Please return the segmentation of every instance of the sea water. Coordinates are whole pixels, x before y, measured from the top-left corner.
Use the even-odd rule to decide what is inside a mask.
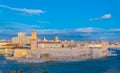
[[[37,63],[18,63],[13,61],[12,63],[12,61],[5,63],[7,62],[0,62],[0,72],[3,73],[10,73],[10,71],[15,70],[17,72],[22,69],[24,72],[25,73],[31,72],[34,73],[40,73],[44,71],[49,71],[49,73],[120,73],[120,57],[118,56],[112,56],[114,57],[109,57],[98,59],[91,60],[77,61],[73,61],[53,62]]]

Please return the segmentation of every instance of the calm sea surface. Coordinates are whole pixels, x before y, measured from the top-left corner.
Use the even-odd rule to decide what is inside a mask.
[[[114,57],[109,57],[93,60],[80,61],[66,62],[58,62],[42,63],[23,63],[19,64],[15,62],[11,61],[10,63],[10,61],[6,63],[6,62],[3,61],[5,60],[0,60],[0,67],[1,73],[8,73],[12,70],[14,70],[18,71],[20,69],[24,70],[25,73],[31,72],[32,73],[39,73],[43,71],[49,71],[51,73],[120,73],[120,57],[118,56]]]

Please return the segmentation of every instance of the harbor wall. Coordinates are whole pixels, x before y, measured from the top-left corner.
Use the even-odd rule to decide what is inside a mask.
[[[26,54],[26,58],[30,58],[34,59],[32,58],[36,59],[48,61],[64,60],[77,60],[88,59],[92,59],[99,58],[104,56],[103,51],[102,49],[98,49],[96,48],[92,49],[88,48],[79,48],[81,49],[75,48],[61,48],[63,49],[59,48],[44,48],[46,49],[36,50],[29,50],[27,56]]]
[[[20,62],[39,62],[54,61],[62,61],[66,60],[64,61],[71,60],[69,61],[76,60],[80,60],[95,59],[100,58],[104,56],[103,50],[102,49],[94,48],[78,48],[80,49],[76,48],[44,48],[46,49],[32,50],[27,50],[27,53],[25,50],[21,50],[20,52],[20,50],[16,50],[16,55],[13,57],[8,58],[6,59],[12,60],[16,60]]]

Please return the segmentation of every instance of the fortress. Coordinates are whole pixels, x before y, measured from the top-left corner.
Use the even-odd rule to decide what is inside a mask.
[[[7,40],[6,43],[7,44],[1,45],[1,49],[2,48],[4,49],[2,53],[7,52],[9,54],[13,54],[12,55],[10,58],[9,55],[5,55],[7,56],[7,58],[11,59],[15,59],[19,60],[19,58],[23,58],[24,59],[20,59],[25,61],[29,59],[31,59],[28,61],[34,60],[34,59],[38,61],[48,61],[65,60],[74,60],[79,59],[77,60],[85,59],[98,58],[102,57],[107,56],[107,53],[108,43],[104,41],[96,43],[97,42],[84,42],[68,41],[63,41],[59,40],[59,37],[55,37],[55,39],[53,40],[47,40],[45,37],[43,40],[37,37],[37,33],[35,30],[31,31],[31,36],[26,36],[26,33],[22,32],[19,32],[17,37],[13,37],[11,41],[7,43]],[[1,44],[2,44],[2,42],[0,43]],[[8,51],[5,51],[6,50]]]

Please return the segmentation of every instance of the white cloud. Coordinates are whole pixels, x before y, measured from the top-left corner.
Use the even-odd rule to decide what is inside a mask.
[[[38,34],[69,34],[69,33],[74,33],[74,32],[77,32],[77,33],[85,33],[85,35],[88,35],[88,33],[98,32],[97,33],[104,33],[104,32],[120,32],[120,29],[103,29],[103,28],[92,28],[92,27],[88,27],[88,28],[74,28],[74,29],[39,29],[37,30],[38,31]],[[86,34],[87,33],[87,34]]]
[[[5,22],[1,23],[0,21],[0,24],[4,24],[1,28],[0,26],[1,31],[0,29],[0,33],[5,33],[12,34],[10,33],[15,34],[17,34],[17,32],[21,32],[19,31],[24,32],[25,32],[29,34],[30,34],[31,30],[36,30],[38,34],[67,34],[65,35],[73,33],[71,34],[75,34],[74,33],[84,36],[86,36],[91,35],[88,33],[99,32],[97,33],[101,32],[100,33],[104,32],[102,33],[107,32],[120,32],[120,31],[119,27],[118,29],[107,29],[97,28],[89,27],[85,28],[81,28],[67,29],[44,29],[40,26],[42,25],[36,24],[31,24],[33,25],[29,24],[22,23],[16,22]]]
[[[113,32],[120,32],[120,28],[115,28],[117,29],[111,29],[108,31]]]
[[[55,34],[60,33],[60,30],[54,29],[43,29],[41,30],[37,30],[38,34]]]
[[[90,21],[99,20],[109,19],[112,18],[112,14],[106,14],[98,18],[90,18]]]
[[[99,32],[104,30],[100,28],[95,28],[89,27],[87,28],[78,28],[74,30],[77,32]]]
[[[87,33],[96,32],[101,32],[106,30],[99,28],[95,28],[89,27],[87,28],[82,28],[68,29],[45,29],[37,30],[39,34],[67,34],[76,32],[80,33],[79,32]]]
[[[42,13],[44,13],[46,12],[39,9],[33,9],[21,8],[13,8],[5,5],[1,5],[0,3],[0,7],[6,8],[12,10],[17,11],[28,14],[33,15],[38,15]]]
[[[78,28],[74,30],[77,32],[92,32],[93,30],[93,28],[89,27],[87,28]]]
[[[112,17],[112,15],[110,14],[105,14],[105,15],[100,18],[103,19],[108,19]]]
[[[39,29],[37,30],[39,34],[65,34],[76,31],[73,29]]]
[[[1,28],[0,26],[0,30],[4,32],[4,33],[8,33],[6,32],[11,33],[17,34],[17,32],[21,32],[20,31],[29,33],[32,29],[33,30],[41,29],[41,25],[37,24],[28,24],[16,22],[1,22],[0,24],[4,24]],[[0,33],[2,33],[1,31]]]

